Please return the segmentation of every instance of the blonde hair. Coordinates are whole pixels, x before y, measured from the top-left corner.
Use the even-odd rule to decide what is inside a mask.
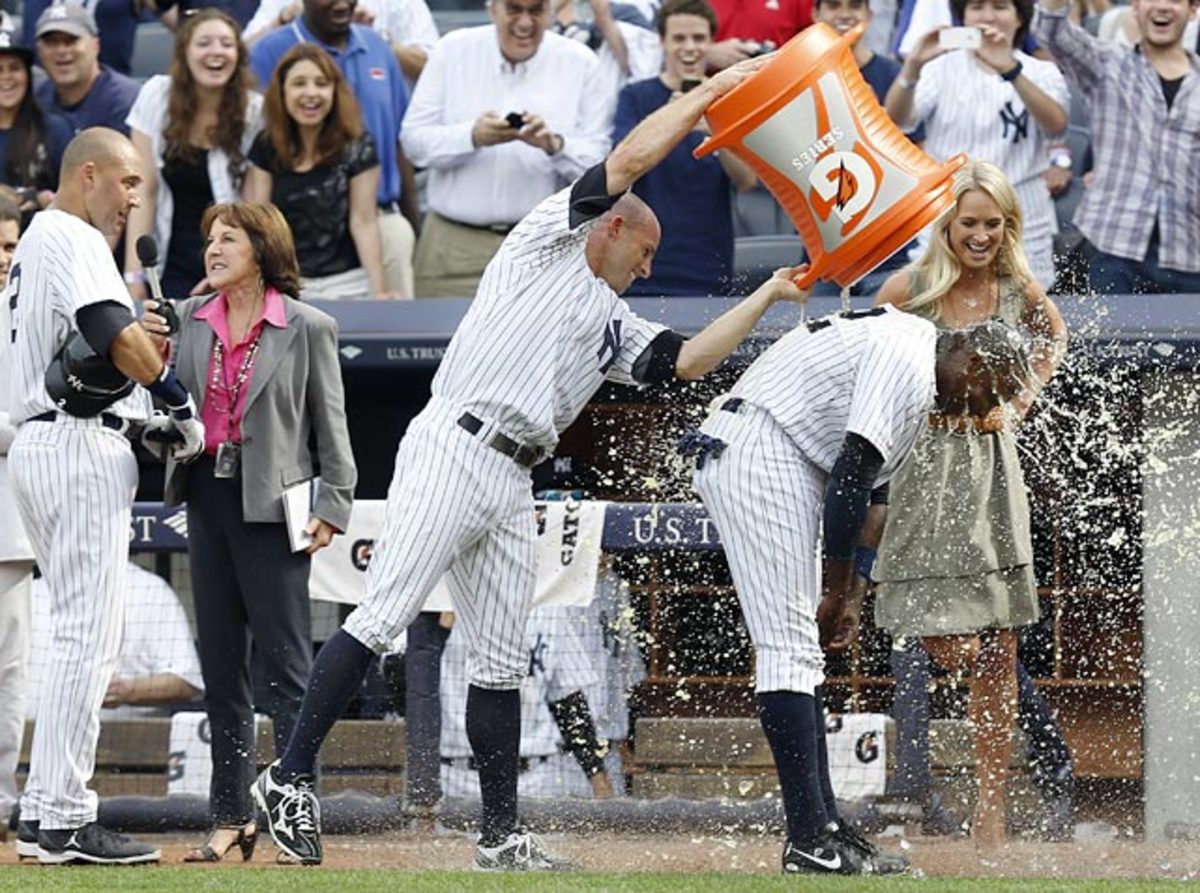
[[[995,165],[985,161],[972,160],[956,174],[952,188],[956,203],[935,221],[930,244],[922,257],[908,267],[909,275],[923,284],[923,291],[910,296],[901,306],[906,310],[917,311],[923,308],[939,309],[940,302],[958,280],[962,272],[960,263],[951,246],[949,234],[951,223],[958,215],[962,197],[969,192],[978,191],[992,199],[1004,216],[1004,234],[995,262],[997,276],[1014,278],[1022,292],[1034,279],[1022,242],[1023,218],[1013,187],[1003,172]]]

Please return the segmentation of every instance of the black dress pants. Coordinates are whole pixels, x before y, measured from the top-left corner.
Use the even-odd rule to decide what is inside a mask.
[[[247,823],[255,816],[249,789],[256,776],[254,708],[250,670],[251,646],[256,650],[256,664],[262,668],[269,700],[257,707],[273,719],[276,755],[283,753],[297,718],[312,664],[311,617],[308,586],[311,559],[305,552],[291,553],[284,523],[251,523],[243,520],[241,478],[222,480],[213,477],[213,460],[204,454],[190,470],[188,494],[188,539],[199,651],[211,737],[213,768],[210,792],[210,811],[215,824]]]

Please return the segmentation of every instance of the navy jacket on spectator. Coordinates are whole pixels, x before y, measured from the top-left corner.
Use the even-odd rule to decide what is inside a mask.
[[[732,276],[734,242],[731,200],[731,181],[713,154],[696,160],[691,153],[705,138],[699,131],[692,131],[654,168],[636,182],[633,191],[653,208],[661,223],[662,238],[652,266],[651,278],[635,280],[626,295],[722,295],[728,293]],[[672,91],[657,77],[629,84],[619,94],[612,141],[616,144],[646,117],[669,101]]]
[[[102,64],[100,74],[89,92],[79,104],[68,108],[60,104],[52,82],[46,79],[36,87],[35,96],[42,109],[66,118],[75,133],[93,126],[104,126],[115,129],[128,137],[129,128],[125,120],[140,90],[139,82]]]

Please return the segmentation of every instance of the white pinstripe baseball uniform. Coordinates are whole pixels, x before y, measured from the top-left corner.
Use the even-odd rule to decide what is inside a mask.
[[[510,234],[486,269],[474,301],[455,334],[433,381],[431,401],[411,424],[399,448],[381,532],[367,574],[367,595],[343,626],[350,635],[381,654],[412,621],[435,583],[446,574],[457,619],[470,650],[468,678],[480,688],[513,689],[525,674],[524,632],[535,583],[535,520],[529,468],[538,455],[552,452],[559,437],[605,380],[634,384],[633,365],[664,327],[639,318],[588,265],[583,248],[597,217],[573,201],[571,186],[542,201]],[[525,448],[530,458],[525,467],[496,447],[499,437],[512,446]]]
[[[167,674],[177,676],[199,693],[203,693],[203,681],[194,636],[179,598],[165,579],[128,560],[126,569],[125,614],[118,658],[113,678],[136,680]],[[49,653],[49,606],[44,580],[34,581],[35,607],[32,616],[32,637],[33,648],[28,674],[29,690],[28,717],[35,718],[40,695],[40,685]],[[123,704],[102,709],[103,720],[170,715],[168,705],[146,705]]]
[[[945,160],[963,151],[974,159],[990,161],[1000,167],[1013,185],[1023,216],[1023,245],[1036,278],[1045,289],[1054,283],[1053,236],[1058,230],[1055,206],[1043,176],[1049,166],[1049,137],[1033,119],[1013,84],[1000,80],[995,73],[982,67],[970,51],[960,50],[934,58],[923,68],[914,93],[911,123],[924,122],[926,130],[925,151],[936,160]],[[1023,66],[1023,76],[1045,93],[1064,113],[1070,108],[1070,96],[1064,75],[1054,62],[1031,57],[1018,50],[1013,57]],[[920,234],[910,256],[917,258],[927,249],[933,227],[926,227]]]
[[[0,822],[10,815],[18,797],[15,775],[23,738],[31,616],[30,608],[31,572],[33,564],[33,553],[17,513],[16,499],[9,481],[7,454],[16,431],[9,421],[6,398],[0,389],[0,515],[5,519],[0,525],[0,705],[4,705],[0,712]],[[0,305],[0,386],[10,380],[9,364],[8,311],[5,302]]]
[[[729,395],[742,401],[713,411],[700,430],[728,444],[719,456],[709,458],[695,473],[694,483],[717,526],[756,654],[756,692],[793,691],[811,695],[822,682],[824,662],[815,617],[820,595],[820,533],[825,484],[848,431],[868,440],[885,459],[876,486],[888,481],[913,448],[934,403],[936,330],[932,323],[889,306],[848,317],[825,317],[793,330],[769,348],[743,375]]]
[[[77,828],[96,819],[97,796],[87,786],[93,771],[101,701],[117,660],[122,627],[124,582],[132,503],[137,481],[137,465],[128,439],[98,418],[78,419],[60,414],[55,422],[30,420],[56,408],[44,387],[44,371],[73,328],[76,311],[90,304],[112,300],[132,309],[132,302],[102,234],[80,218],[57,209],[38,213],[18,244],[3,302],[7,309],[12,376],[8,384],[9,412],[19,427],[9,455],[9,468],[21,517],[49,591],[52,643],[33,740],[29,776],[21,802],[21,815],[48,830]],[[108,410],[124,420],[144,420],[150,414],[150,395],[140,387]]]
[[[564,751],[561,733],[548,705],[579,691],[593,692],[599,680],[594,668],[587,659],[571,609],[539,607],[531,611],[524,643],[527,670],[521,684],[520,773],[518,779],[518,797],[556,798],[569,795],[572,781],[564,767],[583,775],[573,757]],[[471,767],[472,753],[466,730],[465,718],[468,684],[466,669],[469,650],[457,622],[447,640],[441,663],[442,726],[441,741],[443,795],[447,797],[479,798],[478,773]]]
[[[596,685],[584,691],[595,722],[597,739],[614,745],[629,738],[629,694],[634,687],[646,678],[646,670],[636,639],[636,629],[628,584],[610,568],[601,565],[593,601],[585,607],[563,609],[570,612],[570,622],[578,636],[584,653],[596,670]],[[616,795],[624,795],[624,769],[619,748],[613,745],[605,758],[604,765]],[[577,761],[571,757],[569,794],[588,798],[592,793],[592,786]]]

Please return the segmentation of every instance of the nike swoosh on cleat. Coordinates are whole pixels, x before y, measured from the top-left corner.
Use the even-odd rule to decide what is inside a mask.
[[[829,871],[838,871],[842,866],[842,862],[840,854],[835,854],[832,859],[823,859],[816,855],[801,851],[797,851],[798,854],[807,860]]]

